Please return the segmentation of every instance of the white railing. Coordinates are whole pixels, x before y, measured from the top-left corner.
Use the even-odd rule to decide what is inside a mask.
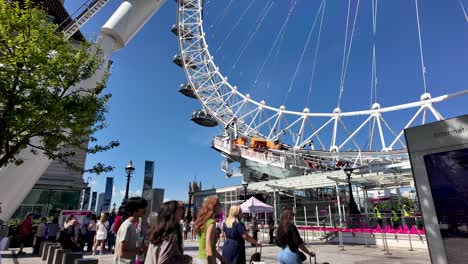
[[[242,157],[247,159],[266,164],[273,166],[284,168],[285,166],[285,160],[284,155],[273,154],[273,153],[266,151],[264,152],[260,151],[256,151],[252,149],[248,148],[241,148],[240,151]]]

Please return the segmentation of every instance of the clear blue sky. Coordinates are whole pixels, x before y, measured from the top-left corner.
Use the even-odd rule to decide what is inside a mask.
[[[113,202],[120,203],[125,186],[125,167],[129,160],[133,160],[136,170],[131,182],[131,193],[141,192],[145,160],[155,160],[154,187],[166,189],[165,198],[187,200],[187,183],[196,178],[204,187],[232,185],[240,182],[239,178],[226,180],[220,169],[221,156],[210,148],[212,136],[223,132],[218,128],[201,127],[190,121],[192,110],[201,108],[197,101],[177,93],[179,84],[186,81],[183,71],[172,63],[172,56],[178,52],[177,39],[169,30],[176,19],[176,2],[169,0],[126,47],[112,55],[113,65],[107,91],[113,95],[107,117],[109,127],[96,136],[103,141],[118,139],[122,145],[113,151],[87,157],[87,166],[99,161],[116,166],[115,171],[106,175],[92,176],[92,187],[99,192],[104,191],[105,176],[115,176],[115,188]],[[263,99],[273,106],[280,106],[285,99],[290,82],[317,11],[320,1],[298,0],[283,39],[278,55],[272,55],[256,87],[251,87],[293,1],[275,1],[257,32],[241,57],[235,69],[231,70],[248,39],[262,18],[261,13],[268,1],[257,0],[246,10],[252,0],[236,0],[225,10],[230,0],[206,1],[205,24],[208,44],[220,68],[243,93],[250,90],[253,98],[259,101]],[[379,1],[377,32],[378,100],[384,107],[418,100],[423,91],[414,1]],[[420,1],[420,14],[425,64],[427,69],[427,87],[433,96],[468,89],[468,33],[468,26],[458,1],[431,1]],[[345,1],[327,1],[319,52],[309,108],[313,111],[331,112],[337,102],[347,9]],[[344,111],[368,109],[370,92],[372,23],[370,1],[361,1],[342,105]],[[317,35],[315,31],[287,103],[286,108],[301,111],[305,106]],[[81,30],[90,39],[95,39],[100,28],[122,1],[111,2]],[[445,118],[467,113],[468,96],[438,105]],[[411,112],[403,112],[387,118],[389,122],[397,127],[403,127]],[[72,13],[82,1],[66,0],[66,7]]]

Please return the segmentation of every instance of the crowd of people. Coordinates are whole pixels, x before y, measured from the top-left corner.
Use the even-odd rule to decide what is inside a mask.
[[[117,212],[107,213],[103,213],[98,217],[94,214],[88,214],[80,224],[75,215],[69,215],[61,226],[59,220],[56,216],[48,223],[46,218],[41,218],[35,233],[33,231],[33,225],[32,221],[34,214],[29,212],[19,227],[20,249],[17,254],[22,255],[26,254],[23,250],[25,244],[33,244],[33,254],[39,254],[40,244],[44,241],[59,242],[64,248],[72,250],[74,252],[92,252],[94,255],[99,248],[99,254],[103,254],[107,244],[107,251],[113,253],[113,249],[115,242],[115,235],[121,222],[123,222],[125,213],[123,211],[123,207]]]
[[[69,249],[74,252],[86,251],[95,254],[99,250],[100,255],[104,253],[107,243],[107,251],[114,254],[114,264],[133,264],[137,263],[156,264],[169,264],[173,263],[186,264],[190,263],[211,264],[217,263],[230,264],[247,263],[245,242],[257,247],[263,246],[257,239],[258,227],[258,222],[256,218],[252,218],[252,237],[248,232],[243,219],[243,213],[240,205],[232,205],[226,218],[222,219],[219,197],[213,196],[205,199],[197,217],[193,219],[184,218],[185,214],[185,206],[183,202],[174,200],[163,203],[157,214],[153,213],[148,217],[148,228],[144,235],[140,232],[141,224],[140,219],[146,215],[147,201],[140,197],[130,197],[117,213],[108,214],[103,212],[99,218],[95,215],[90,214],[80,223],[74,215],[68,216],[61,227],[58,223],[58,219],[54,218],[51,223],[47,223],[46,218],[42,218],[35,235],[38,242],[33,245],[34,253],[38,253],[41,241],[47,240],[60,243],[64,249]],[[292,222],[294,215],[292,209],[283,209],[276,235],[272,233],[275,229],[273,218],[268,219],[268,224],[270,231],[270,243],[274,243],[281,248],[278,257],[280,263],[302,263],[306,255],[315,256],[305,246],[296,227]],[[188,233],[192,233],[192,240],[198,238],[198,255],[194,258],[184,253],[183,241],[188,239]],[[28,214],[20,226],[20,235],[23,242],[32,237],[32,215]],[[224,241],[222,249],[218,246],[222,237]],[[18,254],[24,254],[22,244]]]

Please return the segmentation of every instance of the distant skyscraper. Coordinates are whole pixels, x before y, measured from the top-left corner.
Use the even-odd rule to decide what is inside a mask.
[[[152,190],[154,174],[154,161],[145,161],[144,179],[143,186],[142,196],[148,203],[146,213],[143,219],[147,219],[148,216],[151,211],[151,207],[153,196]],[[143,225],[142,228],[143,232],[145,232],[147,225],[147,221],[143,221]]]
[[[88,210],[90,201],[91,188],[89,187],[88,187],[84,189],[83,200],[82,207],[81,205],[81,210]]]
[[[153,189],[152,190],[152,194],[151,207],[151,211],[154,212],[158,212],[161,206],[164,201],[164,189],[159,188],[155,188]]]
[[[92,196],[91,203],[89,210],[95,210],[96,203],[97,197],[97,192],[92,192]]]
[[[95,214],[100,214],[102,212],[106,212],[103,207],[104,207],[105,199],[105,193],[99,193],[97,199],[96,207],[91,209],[92,210],[93,210],[97,213]]]
[[[103,201],[102,208],[99,209],[103,211],[104,212],[110,212],[111,207],[111,203],[113,188],[113,177],[107,177],[106,181],[106,185],[105,190]]]

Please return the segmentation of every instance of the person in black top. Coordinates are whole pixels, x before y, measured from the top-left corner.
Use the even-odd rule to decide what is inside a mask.
[[[304,259],[301,260],[301,254],[304,255],[298,249],[311,256],[315,256],[315,253],[309,251],[306,247],[295,225],[291,222],[294,218],[294,213],[292,209],[288,208],[282,210],[280,221],[277,232],[278,244],[282,249],[278,255],[280,264],[300,264]]]
[[[274,244],[274,236],[275,224],[273,219],[274,218],[270,216],[268,220],[269,232],[269,244]]]
[[[58,239],[59,242],[63,248],[64,249],[69,249],[73,252],[79,252],[81,251],[79,247],[78,246],[76,238],[76,233],[75,229],[79,224],[77,220],[76,219],[72,219],[69,223],[61,232]]]

